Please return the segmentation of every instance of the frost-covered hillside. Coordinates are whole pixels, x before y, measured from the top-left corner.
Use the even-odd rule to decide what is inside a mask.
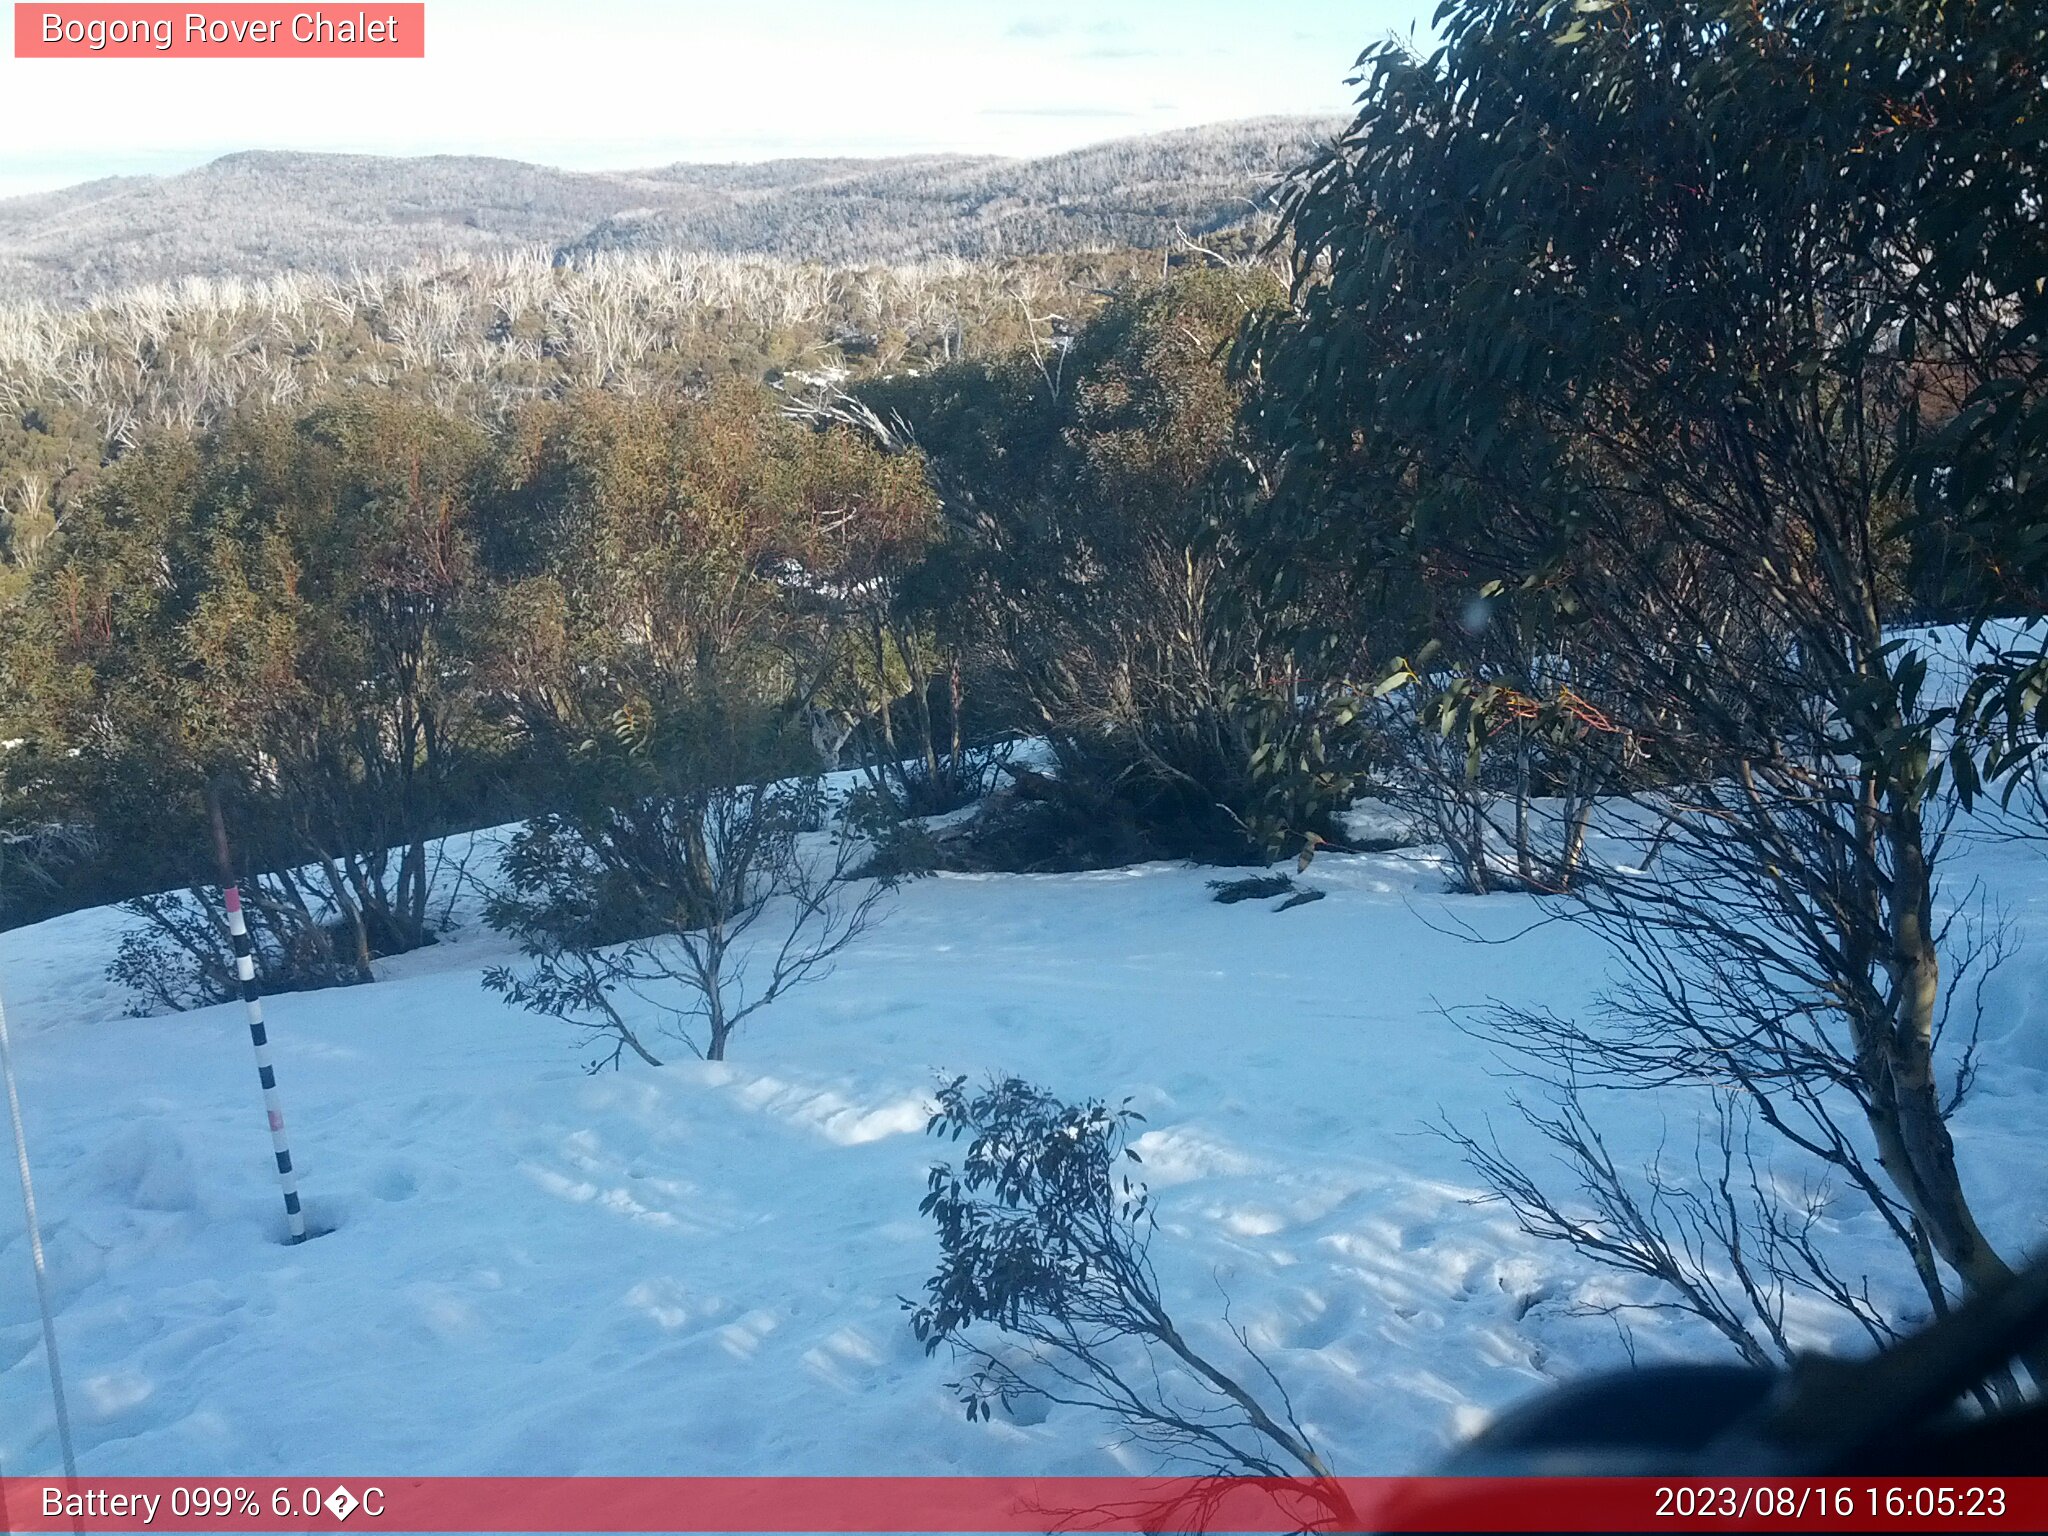
[[[584,1074],[567,1031],[504,1007],[478,981],[507,951],[474,921],[448,943],[385,965],[380,985],[273,999],[273,1047],[309,1212],[330,1234],[288,1249],[240,1008],[132,1021],[102,974],[119,916],[88,912],[4,935],[0,950],[42,1200],[82,1470],[94,1473],[1092,1473],[1153,1465],[1117,1447],[1114,1426],[1069,1409],[969,1425],[947,1390],[948,1360],[924,1358],[901,1313],[936,1256],[916,1209],[937,1144],[922,1135],[934,1074],[1016,1072],[1070,1096],[1134,1097],[1162,1226],[1154,1251],[1176,1313],[1226,1353],[1225,1310],[1267,1357],[1336,1467],[1357,1474],[1420,1469],[1497,1409],[1562,1378],[1627,1359],[1616,1324],[1583,1308],[1634,1293],[1566,1253],[1522,1239],[1428,1126],[1441,1112],[1532,1152],[1491,1063],[1441,1012],[1496,997],[1568,1007],[1595,988],[1605,960],[1593,941],[1519,897],[1453,897],[1427,855],[1319,859],[1309,876],[1330,898],[1289,912],[1210,901],[1205,871],[1156,865],[1088,876],[944,876],[911,884],[833,976],[759,1015],[728,1063]],[[2038,1152],[2048,1131],[2048,852],[2010,844],[1967,851],[1956,884],[1981,877],[2015,919],[2016,957],[1993,981],[1984,1080],[1955,1129],[1993,1239],[2025,1250],[2046,1236]],[[22,1228],[0,1215],[0,1468],[25,1476],[58,1465]],[[1638,1355],[1720,1357],[1706,1330],[1639,1317],[1630,1325]],[[1688,1099],[1637,1100],[1632,1156],[1691,1131]],[[1852,1229],[1842,1253],[1883,1254]]]
[[[30,196],[0,198],[0,273],[12,294],[70,304],[140,284],[306,272],[348,277],[454,253],[512,253],[539,247],[571,260],[617,249],[764,254],[829,263],[901,262],[941,257],[1000,258],[1128,244],[1157,249],[1241,224],[1281,179],[1342,125],[1324,118],[1261,118],[1121,139],[1034,159],[939,154],[877,159],[788,159],[752,164],[676,164],[654,169],[595,174],[477,156],[392,157],[255,151],[232,154],[178,175],[111,178]]]

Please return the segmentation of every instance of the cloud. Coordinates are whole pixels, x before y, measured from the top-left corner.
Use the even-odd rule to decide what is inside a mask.
[[[1063,119],[1105,119],[1130,118],[1139,114],[1124,108],[1045,106],[1039,107],[983,108],[978,115],[988,117],[1056,118]]]
[[[1068,16],[1050,14],[1022,18],[1010,24],[1002,35],[1011,40],[1044,42],[1064,38],[1112,38],[1128,36],[1132,29],[1126,21],[1108,19],[1080,22]]]

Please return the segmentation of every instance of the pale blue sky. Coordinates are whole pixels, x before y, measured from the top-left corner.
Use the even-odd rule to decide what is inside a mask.
[[[0,60],[0,196],[114,174],[175,171],[232,150],[251,148],[502,155],[577,168],[627,168],[687,159],[757,159],[796,154],[882,154],[947,150],[1029,155],[1156,129],[1273,113],[1342,112],[1350,99],[1343,81],[1360,49],[1389,32],[1425,28],[1433,0],[1115,0],[1091,5],[1052,0],[720,0],[429,0],[425,61]]]

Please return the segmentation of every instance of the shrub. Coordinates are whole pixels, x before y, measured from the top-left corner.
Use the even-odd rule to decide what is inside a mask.
[[[1283,1389],[1235,1328],[1236,1343],[1263,1375],[1273,1407],[1190,1342],[1168,1311],[1148,1252],[1155,1228],[1149,1193],[1129,1172],[1141,1159],[1130,1143],[1130,1128],[1144,1118],[1126,1104],[1114,1110],[1095,1100],[1071,1104],[1013,1077],[970,1093],[963,1077],[942,1086],[929,1132],[970,1143],[961,1166],[935,1165],[920,1209],[937,1226],[942,1256],[920,1302],[904,1302],[928,1353],[949,1345],[973,1366],[956,1388],[970,1418],[988,1419],[994,1406],[1032,1397],[1109,1412],[1140,1442],[1220,1472],[1326,1480],[1329,1470],[1293,1413]],[[1021,1360],[980,1343],[980,1331],[991,1329],[1023,1344],[1031,1353]]]

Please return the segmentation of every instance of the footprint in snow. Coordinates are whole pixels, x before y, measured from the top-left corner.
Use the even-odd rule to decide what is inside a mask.
[[[402,1167],[393,1166],[385,1169],[375,1176],[370,1185],[370,1191],[376,1198],[389,1203],[401,1202],[412,1197],[417,1191],[417,1180],[411,1172]]]

